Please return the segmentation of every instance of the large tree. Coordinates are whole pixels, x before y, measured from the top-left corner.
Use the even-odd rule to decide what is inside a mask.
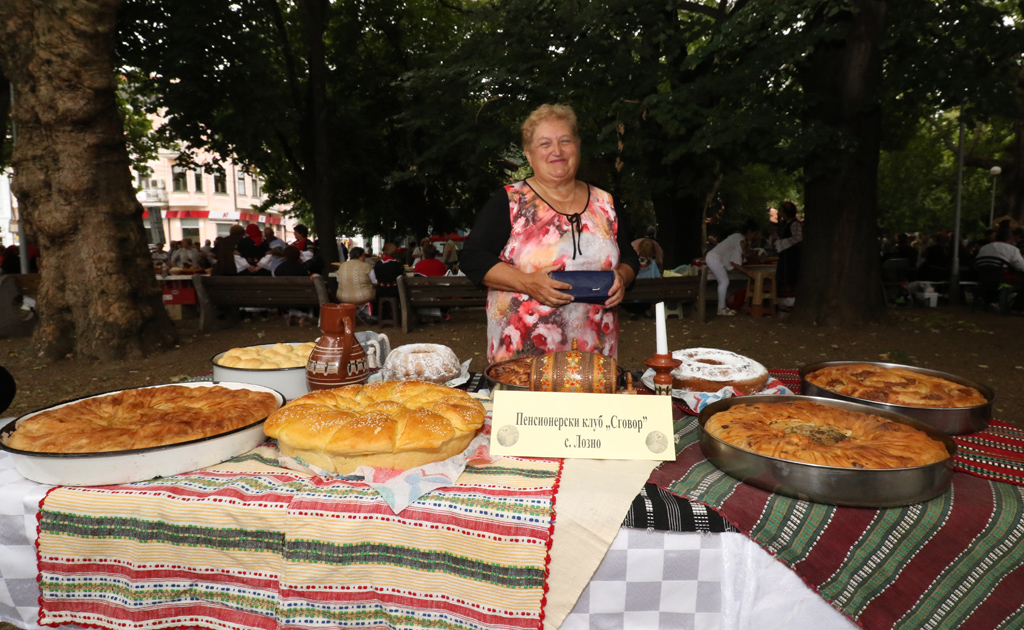
[[[117,108],[112,60],[117,0],[74,1],[70,0],[4,0],[0,5],[0,67],[11,82],[14,104],[10,114],[17,133],[12,155],[13,183],[25,232],[37,241],[41,252],[41,283],[38,299],[39,325],[33,338],[43,357],[62,358],[70,354],[107,360],[148,353],[173,345],[175,334],[154,275],[141,217],[143,211],[134,194],[121,119]]]

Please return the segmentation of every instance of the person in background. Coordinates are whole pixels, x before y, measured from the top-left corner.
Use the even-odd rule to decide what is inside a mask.
[[[1013,311],[1024,311],[1024,255],[1017,246],[1017,239],[1008,221],[1002,221],[996,233],[995,240],[983,246],[978,250],[977,258],[994,257],[1003,260],[1003,277],[1005,283],[1013,287],[1017,292],[1011,307]]]
[[[436,258],[437,254],[437,249],[429,242],[422,249],[423,258],[414,267],[414,273],[424,276],[434,277],[446,275],[448,270],[445,264]]]
[[[802,222],[797,218],[798,210],[794,203],[785,200],[780,206],[778,215],[779,229],[772,232],[769,240],[772,247],[778,254],[778,261],[776,267],[776,275],[778,302],[779,310],[791,310],[795,303],[797,285],[798,285],[803,235],[802,234]]]
[[[170,264],[172,267],[196,269],[201,268],[201,257],[200,252],[195,248],[191,239],[186,238],[181,241],[181,247],[174,252],[171,257]]]
[[[244,258],[237,254],[236,249],[237,244],[246,234],[245,228],[238,223],[230,227],[228,236],[216,238],[214,245],[216,261],[211,270],[211,275],[237,275],[248,268],[249,264]]]
[[[168,259],[168,253],[164,249],[164,243],[157,243],[151,247],[153,247],[151,254],[152,259],[155,264],[164,264]]]
[[[287,244],[284,240],[276,236],[272,227],[266,226],[263,231],[263,241],[261,246],[264,248],[264,254],[271,249],[278,249],[283,251]]]
[[[201,247],[201,251],[207,254],[213,254],[214,250],[210,239],[206,239],[202,248]]]
[[[299,276],[308,276],[307,267],[300,260],[300,253],[297,247],[291,246],[287,246],[281,251],[279,256],[280,260],[273,268],[272,275],[276,277]]]
[[[397,248],[394,243],[388,242],[383,245],[381,257],[375,265],[373,269],[376,280],[376,295],[378,299],[384,297],[398,297],[397,279],[404,273],[404,264],[394,257]]]
[[[639,252],[640,243],[645,240],[649,240],[653,243],[654,253],[653,259],[657,264],[658,270],[664,270],[664,251],[660,244],[656,238],[656,226],[648,226],[644,237],[632,241],[632,247]],[[641,260],[641,270],[644,268]]]
[[[348,248],[346,244],[343,240],[338,240],[338,247],[339,263],[343,263],[348,260],[349,252]]]
[[[633,245],[638,255],[640,268],[636,278],[660,278],[662,274],[660,265],[657,259],[657,253],[656,242],[652,239],[648,238],[644,238],[633,241]]]
[[[259,228],[256,224],[248,224],[245,228],[246,233],[240,240],[236,246],[237,251],[253,265],[262,257],[263,253],[261,246],[263,241],[262,234]]]
[[[760,238],[760,230],[754,222],[747,222],[741,231],[730,235],[708,252],[705,258],[708,268],[715,277],[717,282],[718,304],[718,314],[724,316],[732,316],[736,314],[735,310],[728,308],[726,303],[729,283],[728,271],[735,269],[750,277],[751,273],[743,267],[744,257],[748,249],[754,241]]]
[[[488,323],[486,360],[493,362],[556,351],[575,349],[617,357],[619,340],[618,306],[640,267],[637,256],[623,230],[612,194],[576,179],[581,155],[576,115],[570,107],[562,105],[544,105],[536,109],[521,126],[523,148],[534,175],[501,188],[480,211],[460,257],[460,269],[475,283],[489,288],[486,309]],[[573,271],[613,271],[613,281],[603,304],[576,303],[567,291],[572,285],[552,279],[549,272],[562,269]]]
[[[444,246],[441,260],[446,266],[449,271],[453,270],[459,264],[459,250],[454,240],[449,235],[449,237]]]
[[[308,227],[302,224],[297,224],[294,229],[294,232],[297,238],[292,244],[298,248],[300,252],[309,250],[312,245],[308,237]]]
[[[924,251],[918,271],[919,280],[935,282],[944,282],[949,280],[952,266],[952,238],[948,232],[938,232],[932,237],[932,242]]]
[[[366,251],[361,247],[356,246],[350,249],[348,260],[340,265],[337,271],[338,286],[337,295],[339,302],[356,305],[358,314],[364,318],[370,318],[368,304],[374,300],[375,292],[372,266],[366,262]]]
[[[414,249],[412,254],[413,260],[412,264],[414,266],[424,258],[424,249],[426,245],[431,244],[429,238],[425,238],[421,239]],[[435,250],[436,253],[436,247]]]

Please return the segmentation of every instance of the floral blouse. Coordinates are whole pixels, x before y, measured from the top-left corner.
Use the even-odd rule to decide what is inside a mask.
[[[491,265],[485,253],[487,237],[494,235],[494,227],[482,225],[501,210],[507,212],[511,230],[496,259],[527,273],[552,265],[562,266],[566,270],[614,270],[620,262],[620,252],[628,250],[629,262],[636,269],[635,252],[619,235],[619,223],[612,196],[607,192],[588,185],[588,202],[575,228],[575,219],[557,212],[523,180],[504,187],[505,196],[496,195],[481,214],[466,244],[463,254],[466,274],[479,284]],[[571,349],[574,339],[578,349],[615,357],[618,349],[618,309],[606,309],[602,304],[571,303],[561,307],[547,307],[523,293],[490,289],[487,301],[487,360],[492,363],[509,359]]]

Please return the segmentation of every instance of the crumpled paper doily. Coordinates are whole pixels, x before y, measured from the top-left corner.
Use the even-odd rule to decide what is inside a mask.
[[[727,386],[715,392],[693,392],[677,389],[671,390],[671,396],[685,402],[692,411],[699,412],[705,407],[710,404],[726,398],[736,397],[744,395],[733,387]],[[769,378],[764,389],[754,395],[793,395],[793,392],[777,379]],[[644,384],[653,389],[653,377],[655,373],[653,369],[647,369],[640,378]]]

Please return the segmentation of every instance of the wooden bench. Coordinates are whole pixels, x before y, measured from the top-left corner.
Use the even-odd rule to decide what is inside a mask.
[[[695,302],[699,321],[706,322],[706,289],[708,278],[707,268],[702,267],[699,276],[677,276],[657,278],[642,278],[635,280],[625,293],[623,304],[651,304],[659,302]]]
[[[41,276],[37,273],[32,274],[6,274],[0,275],[0,338],[4,338],[30,335],[33,330],[38,319],[34,310],[26,310],[22,308],[24,298],[29,297],[34,299],[37,295]]]
[[[404,276],[398,279],[399,296],[402,310],[402,329],[408,333],[415,324],[417,317],[416,309],[430,307],[454,307],[485,306],[487,290],[479,287],[463,276],[428,277]],[[700,322],[705,322],[706,287],[708,275],[707,268],[702,268],[700,275],[663,278],[645,278],[636,280],[626,292],[623,304],[651,304],[663,301],[670,302],[695,302]]]
[[[319,306],[330,301],[324,278],[318,275],[310,277],[230,276],[217,276],[195,275],[193,279],[200,316],[200,330],[207,332],[235,326],[240,320],[239,307],[267,308]]]
[[[399,299],[402,313],[402,328],[404,332],[409,332],[418,318],[416,309],[432,307],[478,307],[486,305],[487,290],[476,285],[466,276],[447,276],[437,277],[407,276],[403,275],[398,278]]]

